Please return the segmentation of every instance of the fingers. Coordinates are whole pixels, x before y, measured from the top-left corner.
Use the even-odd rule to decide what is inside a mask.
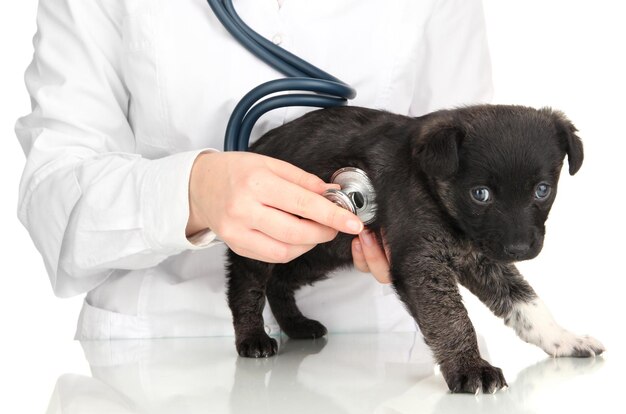
[[[363,230],[363,225],[358,217],[324,198],[311,193],[321,194],[329,188],[340,188],[335,184],[327,184],[318,177],[303,170],[291,164],[278,159],[268,158],[268,165],[273,172],[285,182],[281,184],[277,182],[272,183],[274,190],[271,194],[265,193],[280,205],[269,204],[275,207],[301,217],[304,217],[342,232],[352,234],[357,234]],[[276,189],[281,189],[277,193]]]
[[[372,232],[365,230],[359,234],[358,240],[356,237],[352,244],[353,250],[353,259],[355,266],[358,270],[371,273],[378,282],[385,284],[391,283],[390,272],[390,267],[387,253],[380,245]]]
[[[366,273],[370,273],[370,270],[364,255],[363,252],[363,248],[359,238],[355,237],[352,241],[352,253],[353,261],[355,268],[361,272]]]
[[[352,234],[357,234],[363,230],[363,224],[357,216],[331,202],[322,196],[297,185],[292,182],[276,177],[270,177],[262,183],[263,187],[260,193],[260,201],[267,205],[294,215],[308,219],[342,232]],[[325,183],[323,188],[329,188]]]
[[[267,206],[262,206],[256,210],[257,212],[256,217],[252,217],[250,225],[252,229],[257,230],[268,235],[272,238],[281,242],[297,245],[309,245],[323,243],[332,240],[336,237],[338,231],[310,220],[299,218],[295,216]]]

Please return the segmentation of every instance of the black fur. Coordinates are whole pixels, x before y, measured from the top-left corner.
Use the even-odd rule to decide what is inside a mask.
[[[459,392],[492,391],[506,384],[502,372],[480,357],[473,327],[464,308],[457,284],[461,283],[474,293],[498,316],[505,317],[516,302],[532,300],[537,296],[512,263],[535,257],[543,247],[544,224],[556,193],[557,183],[564,157],[568,156],[570,174],[574,174],[582,164],[583,150],[575,128],[561,113],[546,109],[537,110],[525,107],[484,105],[437,112],[416,118],[356,107],[333,108],[312,112],[265,135],[251,149],[256,152],[285,160],[328,181],[333,172],[342,167],[358,167],[367,173],[375,188],[378,207],[376,221],[368,227],[379,235],[383,229],[390,252],[391,276],[396,291],[419,326],[438,363],[451,390]],[[300,287],[324,278],[331,270],[352,265],[351,235],[341,234],[334,240],[318,246],[290,263],[273,265],[241,257],[230,250],[228,270],[228,300],[233,313],[237,349],[241,356],[264,357],[277,353],[276,341],[264,333],[262,311],[266,298],[283,331],[292,338],[315,338],[327,334],[324,326],[303,316],[296,306],[293,293]],[[472,198],[471,191],[481,185],[489,188],[492,199],[482,204]],[[534,195],[540,182],[552,186],[549,196],[539,201]]]

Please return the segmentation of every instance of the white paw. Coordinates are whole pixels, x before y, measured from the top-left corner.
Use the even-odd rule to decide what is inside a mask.
[[[505,319],[505,323],[515,329],[519,337],[525,341],[537,345],[552,357],[591,357],[599,355],[605,351],[604,346],[594,338],[587,336],[577,336],[559,326],[541,300],[537,298],[532,301],[524,303],[518,303]]]
[[[601,354],[605,351],[605,347],[597,340],[589,336],[577,336],[565,330],[562,330],[558,335],[546,335],[539,346],[547,353],[553,357],[593,357]]]

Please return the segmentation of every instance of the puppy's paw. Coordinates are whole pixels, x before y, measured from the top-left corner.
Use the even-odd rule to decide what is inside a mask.
[[[249,335],[237,342],[236,347],[239,355],[243,357],[254,358],[263,358],[270,357],[276,354],[278,348],[277,341],[263,332],[263,333]]]
[[[470,362],[464,360],[441,364],[441,371],[451,392],[456,393],[472,393],[477,394],[482,391],[484,393],[494,393],[499,390],[508,386],[500,368],[494,367],[486,361],[479,358]]]
[[[281,328],[285,334],[294,339],[313,339],[322,337],[327,334],[327,330],[325,326],[316,320],[309,319],[302,317],[304,318],[290,319],[281,323]]]
[[[602,354],[605,350],[604,346],[594,338],[587,336],[577,336],[561,327],[554,319],[543,302],[538,297],[531,301],[517,303],[505,319],[507,325],[513,327],[520,338],[525,341],[537,345],[552,357],[591,357]]]
[[[562,329],[559,334],[552,337],[541,346],[544,351],[553,357],[593,357],[601,354],[605,351],[605,347],[597,340],[589,336],[577,336],[570,332]]]

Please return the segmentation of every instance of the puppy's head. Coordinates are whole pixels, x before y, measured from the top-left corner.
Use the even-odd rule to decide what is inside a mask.
[[[583,160],[583,148],[574,126],[562,113],[545,108],[540,110],[517,106],[486,105],[432,113],[422,118],[420,129],[413,144],[413,157],[418,169],[427,177],[432,190],[459,229],[488,257],[494,260],[507,262],[531,259],[541,251],[545,232],[545,222],[556,195],[558,179],[564,158],[567,154],[570,176],[578,172]]]

